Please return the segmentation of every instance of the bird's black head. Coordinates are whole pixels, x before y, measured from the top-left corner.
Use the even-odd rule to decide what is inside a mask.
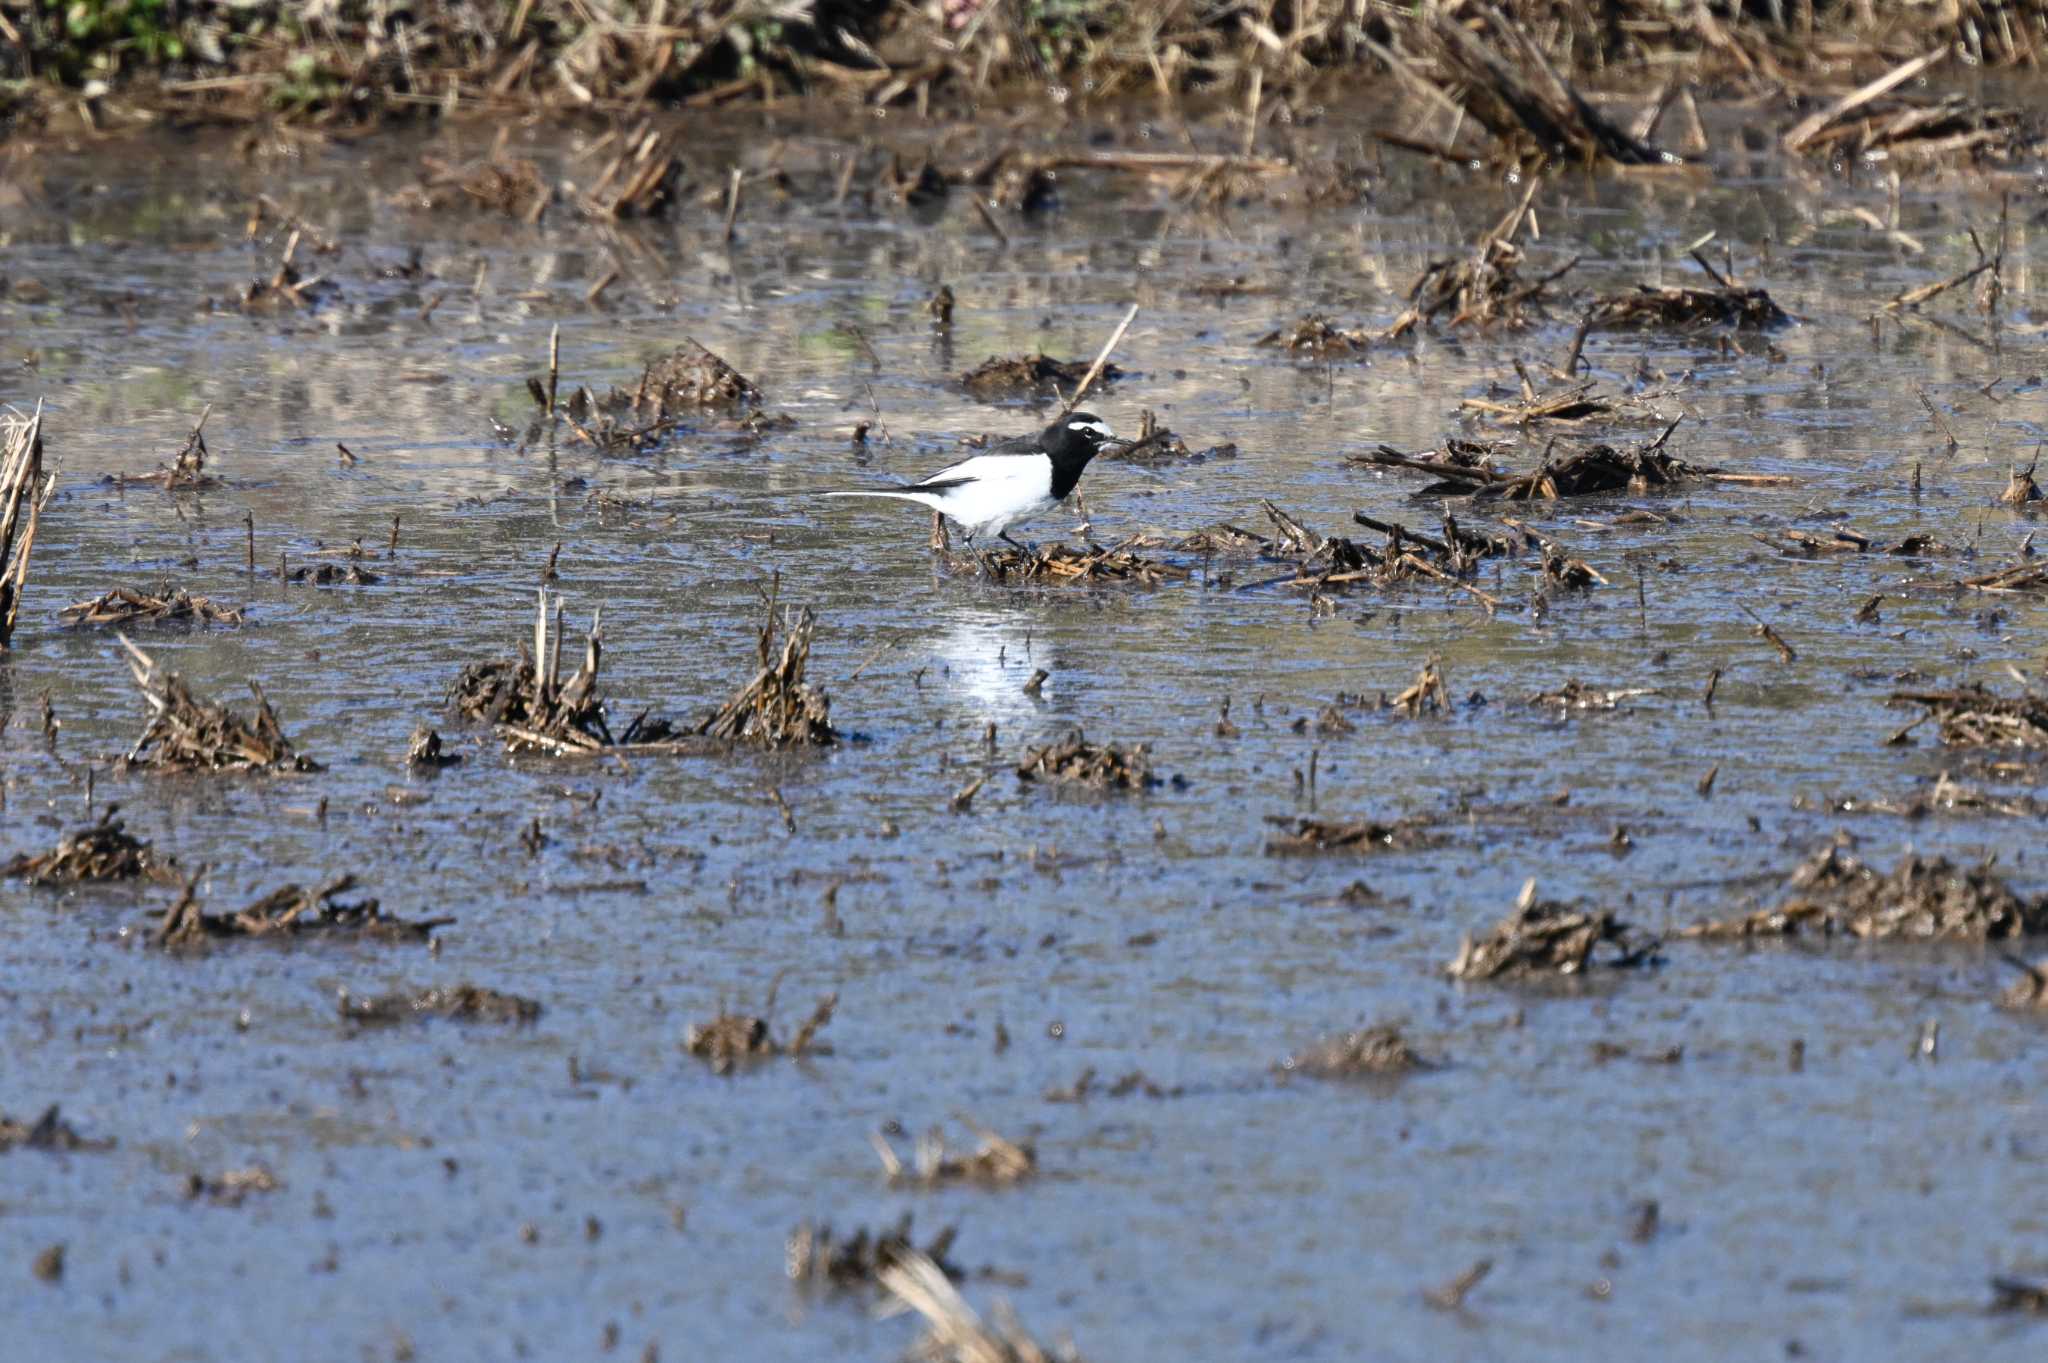
[[[1045,429],[1040,436],[1040,446],[1053,462],[1054,469],[1052,493],[1057,498],[1064,498],[1078,482],[1087,465],[1107,445],[1118,442],[1107,422],[1092,413],[1078,411],[1070,413]]]

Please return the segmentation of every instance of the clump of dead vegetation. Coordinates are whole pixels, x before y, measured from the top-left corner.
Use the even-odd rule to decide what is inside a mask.
[[[443,741],[438,733],[429,726],[422,724],[417,726],[409,737],[404,761],[408,767],[425,770],[436,770],[462,763],[462,756],[444,752]]]
[[[737,743],[773,748],[826,745],[838,740],[829,718],[829,698],[804,679],[815,625],[809,609],[778,615],[775,588],[768,593],[758,644],[759,666],[751,678],[720,709],[687,730],[643,710],[616,736],[611,732],[599,683],[603,654],[600,610],[586,636],[583,662],[572,676],[562,677],[563,607],[543,586],[539,594],[532,646],[522,641],[519,658],[466,665],[451,688],[448,701],[464,716],[494,725],[512,752],[544,752],[557,755],[702,753]]]
[[[1579,976],[1595,968],[1631,968],[1657,963],[1660,940],[1617,918],[1612,911],[1537,899],[1534,878],[1526,882],[1511,913],[1483,935],[1466,934],[1446,972],[1458,980],[1515,980]]]
[[[1993,1298],[1987,1310],[1996,1314],[2023,1314],[2048,1317],[2048,1280],[2031,1280],[2008,1277],[1994,1277],[1990,1282]]]
[[[248,683],[257,703],[255,712],[246,719],[224,706],[197,698],[179,675],[167,672],[123,635],[119,639],[130,655],[130,669],[152,713],[142,734],[123,757],[124,765],[171,772],[204,771],[319,771],[320,764],[299,753],[283,732],[261,688],[252,678]]]
[[[535,1000],[468,983],[409,992],[396,992],[366,998],[353,996],[345,989],[339,992],[337,1002],[339,1015],[347,1022],[365,1025],[384,1025],[431,1019],[527,1026],[539,1019],[544,1007]]]
[[[1080,549],[1058,544],[1019,549],[953,551],[949,535],[942,526],[935,540],[935,550],[949,572],[971,572],[997,584],[1084,585],[1115,582],[1141,586],[1153,586],[1191,576],[1188,568],[1149,558],[1133,551],[1137,538],[1109,547],[1092,544]]]
[[[932,1263],[950,1280],[964,1278],[964,1270],[947,1258],[957,1236],[957,1226],[942,1227],[922,1248],[912,1239],[912,1214],[906,1211],[894,1226],[872,1229],[861,1227],[848,1237],[840,1238],[829,1224],[801,1223],[786,1238],[786,1269],[789,1279],[800,1284],[844,1290],[879,1286],[881,1273],[919,1255]]]
[[[1092,369],[1089,361],[1058,361],[1041,352],[1027,356],[1006,358],[992,357],[958,379],[962,387],[970,396],[986,401],[1021,399],[1041,399],[1060,400],[1075,390]],[[1126,372],[1113,364],[1105,364],[1095,380],[1096,384],[1107,384],[1126,377]]]
[[[825,746],[838,742],[839,734],[829,721],[829,696],[805,680],[815,625],[814,616],[808,607],[778,615],[779,575],[765,598],[763,619],[757,637],[758,670],[716,713],[698,725],[694,732],[721,740],[769,748]],[[776,647],[778,628],[783,636],[779,652]]]
[[[679,152],[683,137],[679,132],[655,131],[650,120],[643,120],[629,130],[609,132],[585,154],[587,159],[608,152],[612,153],[592,186],[578,195],[579,206],[588,217],[604,222],[667,216],[683,195],[686,168]]]
[[[1537,39],[1535,31],[1487,4],[1469,0],[1461,4],[1426,7],[1403,31],[1421,62],[1381,48],[1380,53],[1406,85],[1422,88],[1433,103],[1453,105],[1492,135],[1498,147],[1494,160],[1511,163],[1565,161],[1641,167],[1682,165],[1684,160],[1611,121],[1565,79]],[[1447,147],[1437,153],[1455,161],[1465,157]],[[1411,139],[1388,139],[1421,150]]]
[[[1301,817],[1291,820],[1274,817],[1267,821],[1284,827],[1291,822],[1293,827],[1267,840],[1263,851],[1270,856],[1289,856],[1368,852],[1425,847],[1435,842],[1425,823],[1415,820],[1385,822],[1369,820],[1348,821]]]
[[[1621,446],[1597,442],[1557,456],[1555,441],[1547,447],[1543,464],[1534,470],[1518,473],[1496,467],[1481,447],[1476,449],[1467,442],[1447,442],[1445,451],[1418,458],[1386,446],[1351,458],[1354,463],[1369,466],[1399,468],[1429,474],[1436,480],[1420,490],[1425,495],[1473,495],[1481,499],[1544,500],[1620,491],[1640,493],[1700,480],[1749,485],[1779,485],[1793,480],[1775,475],[1730,473],[1714,467],[1694,465],[1668,452],[1664,447],[1680,422],[1675,420],[1651,442]]]
[[[1999,1000],[2000,1006],[2019,1011],[2048,1011],[2048,961],[2031,964],[2015,956],[2008,955],[2006,961],[2021,972],[2022,978],[2000,994]]]
[[[1589,306],[1581,324],[1589,330],[1666,331],[1690,332],[1720,327],[1751,331],[1773,330],[1790,324],[1793,319],[1763,289],[1739,287],[1695,250],[1691,255],[1712,280],[1713,288],[1638,285],[1634,291],[1598,296]]]
[[[196,888],[208,869],[202,865],[187,881],[177,901],[167,910],[149,938],[151,946],[174,952],[203,952],[218,943],[242,939],[290,940],[302,937],[327,936],[394,943],[427,941],[436,930],[457,922],[453,917],[410,920],[385,915],[374,897],[351,900],[342,898],[360,886],[355,875],[344,874],[310,890],[295,884],[285,885],[236,912],[215,915],[204,912]]]
[[[1576,678],[1571,678],[1551,690],[1530,693],[1523,698],[1523,703],[1532,707],[1548,707],[1565,714],[1613,711],[1622,708],[1627,701],[1656,694],[1655,688],[1605,687],[1586,684]]]
[[[1649,415],[1647,394],[1632,394],[1624,397],[1600,392],[1597,384],[1589,380],[1546,393],[1538,390],[1521,361],[1514,362],[1519,380],[1519,391],[1509,390],[1503,385],[1493,384],[1486,395],[1462,399],[1459,411],[1488,419],[1497,425],[1525,427],[1542,423],[1570,425],[1592,422],[1612,422],[1629,415],[1640,417]]]
[[[1274,330],[1259,338],[1258,345],[1280,348],[1298,357],[1322,361],[1360,357],[1369,353],[1373,337],[1366,331],[1339,327],[1322,313],[1308,313],[1290,324]]]
[[[287,577],[291,583],[318,586],[359,586],[376,584],[380,579],[376,573],[363,567],[357,562],[328,563],[294,568]]]
[[[546,417],[565,417],[578,439],[600,451],[641,450],[657,447],[673,430],[710,421],[754,437],[794,423],[764,412],[765,395],[753,382],[718,355],[693,339],[647,363],[637,384],[630,390],[613,387],[603,396],[581,385],[558,405],[559,345],[552,345],[548,376],[530,376],[526,383],[537,408]]]
[[[555,196],[539,166],[532,160],[507,154],[510,126],[502,126],[489,155],[472,163],[452,163],[430,156],[421,158],[427,175],[412,189],[409,199],[417,207],[438,211],[461,202],[529,224],[538,223]]]
[[[1522,198],[1511,211],[1479,239],[1468,255],[1429,264],[1409,289],[1407,307],[1386,330],[1383,340],[1399,340],[1426,322],[1434,324],[1448,312],[1447,327],[1520,329],[1546,317],[1547,289],[1578,264],[1576,256],[1556,270],[1533,279],[1524,279],[1520,272],[1527,258],[1516,240],[1530,220],[1534,199],[1542,183],[1540,176],[1531,176]]]
[[[18,854],[0,868],[0,876],[26,879],[29,884],[43,886],[140,879],[167,880],[173,878],[173,863],[158,857],[149,843],[126,832],[124,822],[116,817],[117,807],[110,806],[96,823],[66,834],[52,851],[38,855]]]
[[[10,1118],[0,1112],[0,1154],[19,1148],[62,1153],[103,1151],[113,1148],[115,1142],[111,1139],[92,1140],[81,1136],[74,1127],[62,1119],[59,1105],[53,1103],[33,1122]]]
[[[1286,1059],[1278,1067],[1282,1074],[1328,1079],[1391,1078],[1435,1067],[1434,1063],[1422,1057],[1406,1040],[1399,1025],[1385,1024],[1332,1036]]]
[[[612,735],[598,684],[603,654],[600,608],[586,636],[583,661],[572,676],[561,677],[564,607],[544,587],[540,588],[530,653],[523,640],[519,658],[466,665],[449,691],[449,702],[466,717],[492,724],[505,739],[508,752],[544,752],[560,755],[584,755],[628,748],[638,751],[659,751],[671,746],[675,730],[668,721],[641,713],[618,738]]]
[[[1162,783],[1150,770],[1150,754],[1146,745],[1091,744],[1078,729],[1064,739],[1030,751],[1015,769],[1020,780],[1040,781],[1082,785],[1100,790],[1144,791]]]
[[[1909,85],[1951,53],[1951,45],[1945,44],[1895,66],[1885,74],[1817,108],[1785,132],[1781,141],[1786,152],[1821,157],[1843,167],[1860,160],[1880,160],[1897,165],[2010,165],[2038,154],[2048,137],[2040,116],[2020,108],[1987,103],[1980,97],[1958,92],[1936,94]],[[2047,16],[2038,6],[2029,6],[2034,12],[2021,20],[2020,32],[2026,32],[2029,17],[2037,30]],[[2011,33],[2011,13],[2001,5],[1998,20]],[[2030,35],[2029,43],[2040,44],[2041,37]]]
[[[55,476],[44,474],[41,430],[42,408],[39,402],[34,413],[26,418],[11,410],[0,412],[0,651],[10,647],[28,574],[29,564],[42,510],[55,490]]]
[[[146,589],[115,587],[91,600],[72,604],[59,612],[59,621],[76,629],[86,626],[130,626],[138,623],[159,624],[240,625],[243,621],[243,610],[219,605],[207,597],[194,595],[165,581]]]
[[[340,294],[340,286],[322,274],[305,275],[295,263],[302,232],[294,228],[288,239],[275,270],[269,277],[251,280],[240,293],[230,296],[229,304],[245,314],[268,314],[314,308]],[[219,480],[203,473],[203,451],[188,450],[173,468],[171,480],[146,475],[138,481],[162,481],[168,490],[191,491],[219,485]],[[188,474],[179,472],[187,467],[188,456],[192,456]]]
[[[976,1135],[979,1145],[968,1155],[949,1155],[941,1127],[932,1127],[919,1137],[908,1165],[879,1131],[870,1137],[890,1184],[909,1182],[930,1186],[946,1183],[966,1182],[985,1186],[1007,1186],[1029,1178],[1038,1168],[1034,1147],[1009,1141],[991,1129],[960,1113],[954,1117]]]
[[[1399,523],[1381,521],[1362,513],[1354,513],[1353,522],[1386,538],[1379,544],[1322,534],[1268,501],[1261,501],[1261,509],[1278,531],[1276,539],[1252,541],[1264,557],[1294,565],[1294,574],[1281,585],[1307,590],[1319,601],[1328,589],[1368,586],[1383,589],[1421,580],[1437,581],[1475,597],[1490,613],[1503,603],[1466,579],[1477,576],[1481,560],[1516,551],[1510,538],[1465,530],[1448,513],[1442,517],[1439,536],[1416,531]],[[1203,534],[1204,549],[1241,550],[1246,532],[1224,527]],[[1196,548],[1192,540],[1181,547]]]
[[[1967,868],[1940,857],[1930,859],[1908,852],[1888,875],[1866,865],[1837,844],[1830,844],[1803,863],[1790,877],[1787,896],[1778,906],[1687,928],[1682,936],[1705,938],[1795,936],[1810,932],[1878,940],[1952,940],[1977,942],[2011,938],[2048,931],[2048,899],[2023,899],[1995,874],[1989,861]]]
[[[924,1318],[927,1328],[911,1355],[928,1363],[1082,1363],[1072,1346],[1050,1348],[1035,1340],[1007,1308],[999,1304],[993,1326],[982,1322],[938,1265],[922,1255],[910,1255],[880,1272],[881,1283],[892,1296]]]
[[[1891,703],[1920,705],[1926,711],[1915,724],[1934,719],[1941,743],[1954,747],[2004,747],[2034,750],[2048,749],[2048,697],[2029,690],[2013,696],[2001,695],[1980,684],[1945,691],[1903,690],[1891,693]]]
[[[633,410],[659,417],[671,411],[702,410],[728,410],[759,405],[764,399],[760,389],[721,357],[691,339],[683,345],[647,364],[633,398]]]
[[[1236,458],[1239,450],[1234,443],[1226,443],[1197,450],[1192,450],[1177,433],[1161,425],[1152,409],[1142,408],[1136,437],[1121,448],[1104,449],[1098,457],[1109,461],[1150,465],[1186,462],[1199,463],[1214,459]]]
[[[245,1169],[225,1170],[213,1178],[194,1172],[185,1179],[184,1192],[188,1201],[205,1200],[217,1206],[238,1208],[251,1194],[267,1194],[278,1190],[284,1185],[273,1171],[262,1165],[255,1165]]]
[[[723,1006],[713,1019],[689,1026],[683,1043],[685,1052],[707,1063],[715,1075],[731,1075],[738,1067],[782,1056],[792,1057],[831,1054],[830,1044],[817,1042],[818,1035],[829,1023],[839,1000],[836,993],[823,996],[809,1017],[785,1040],[776,1036],[767,1017],[725,1012]],[[770,988],[763,1012],[772,1015],[780,981],[779,977]]]

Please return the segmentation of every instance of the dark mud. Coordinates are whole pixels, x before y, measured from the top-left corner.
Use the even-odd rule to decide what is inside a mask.
[[[0,681],[7,854],[45,855],[116,805],[125,835],[203,875],[193,901],[218,916],[350,873],[438,945],[320,933],[169,955],[146,947],[166,885],[0,883],[0,1108],[21,1126],[54,1104],[98,1154],[7,1153],[5,1297],[74,1358],[323,1356],[564,1357],[898,1358],[918,1328],[788,1281],[790,1226],[960,1226],[961,1292],[1093,1357],[2035,1357],[2038,1309],[1986,1283],[2039,1281],[2040,1012],[1996,1004],[2035,945],[1810,937],[1695,943],[1672,933],[1781,906],[1786,872],[1848,825],[1863,867],[1983,865],[2026,907],[2048,887],[2030,838],[2048,792],[2028,734],[2044,643],[2033,503],[2000,500],[2048,427],[2039,225],[2014,202],[1994,316],[1972,283],[1892,307],[1994,254],[2002,196],[1790,161],[1716,126],[1717,174],[1548,179],[1515,246],[1520,288],[1579,258],[1513,326],[1422,319],[1385,342],[1433,263],[1466,259],[1528,191],[1436,162],[1360,153],[1380,115],[1330,110],[1315,135],[1360,161],[1349,197],[1175,194],[1181,180],[1062,164],[1059,205],[993,233],[964,193],[915,203],[878,190],[879,147],[841,194],[841,143],[783,124],[726,129],[748,184],[728,232],[725,164],[663,214],[605,220],[406,205],[431,168],[520,157],[556,182],[618,150],[452,129],[361,143],[158,141],[120,163],[52,144],[6,206],[0,400],[44,409],[51,499]],[[904,508],[808,496],[930,471],[980,437],[1037,430],[1057,405],[983,406],[957,385],[984,356],[1093,356],[1133,300],[1144,305],[1091,407],[1134,436],[1144,409],[1211,460],[1102,461],[1029,538],[1092,560],[1099,544],[1176,570],[1033,580],[951,570]],[[763,714],[832,743],[716,740],[657,753],[522,751],[442,703],[466,663],[518,658],[543,584],[574,623],[554,686],[574,679],[598,608],[613,737],[639,715]],[[1533,875],[1545,903],[1605,921],[1663,941],[1659,968],[1606,969],[1610,937],[1570,981],[1447,980],[1462,935],[1494,926]],[[1701,284],[1687,248],[1708,230],[1796,325],[1580,331],[1590,299]],[[119,640],[61,617],[114,585],[159,583],[245,611],[240,628],[137,628],[157,678],[139,688]],[[1012,774],[1079,730],[1183,781],[1103,796]],[[920,1177],[915,1132],[959,1112],[1033,1159],[1028,1178]],[[694,340],[795,424],[632,394]],[[203,722],[190,732],[264,770],[119,768],[174,678]],[[523,1026],[344,1022],[335,1000],[460,1000],[469,981],[545,1009]],[[1371,1068],[1386,1020],[1407,1019],[1430,1070],[1396,1083],[1305,1083],[1274,1072],[1287,1055]],[[209,403],[202,487],[106,481],[165,463]],[[362,541],[372,580],[321,592],[280,580]],[[1525,394],[1540,402],[1592,381],[1613,412],[1498,422]],[[1342,320],[1357,346],[1260,346],[1306,313]],[[912,1258],[856,1269],[950,1306]],[[529,389],[559,325],[559,371],[555,422]],[[973,1169],[984,1138],[957,1126],[932,1169]],[[1470,456],[1424,473],[1372,462],[1380,448]],[[249,311],[222,303],[275,279],[294,232],[293,276]],[[795,1034],[831,995],[830,1055]]]

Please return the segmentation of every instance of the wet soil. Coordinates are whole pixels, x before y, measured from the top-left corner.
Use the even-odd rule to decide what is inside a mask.
[[[255,1358],[305,1339],[319,1358],[516,1357],[898,1358],[918,1328],[787,1281],[790,1227],[959,1226],[965,1296],[1115,1358],[2037,1357],[2043,1327],[1990,1286],[2043,1279],[2044,1036],[2038,1011],[1996,1006],[2032,946],[1800,938],[1703,944],[1670,934],[1784,903],[1794,867],[1843,832],[1863,865],[1984,863],[2028,903],[2048,888],[2034,842],[2048,770],[2018,747],[1947,746],[1892,695],[2013,687],[2043,666],[2042,596],[1965,582],[2026,561],[2035,510],[1999,500],[2048,428],[2040,225],[2014,205],[1996,322],[1962,289],[1889,311],[1889,301],[1971,269],[1999,193],[1831,174],[1723,139],[1714,175],[1558,179],[1538,195],[1522,273],[1583,300],[1708,282],[1685,250],[1712,229],[1714,265],[1800,320],[1787,328],[1580,333],[1569,305],[1511,331],[1421,324],[1387,344],[1415,281],[1513,212],[1525,187],[1389,154],[1342,197],[1180,201],[1144,178],[1062,169],[1060,206],[994,234],[964,194],[926,203],[839,186],[838,144],[764,114],[690,146],[757,170],[729,232],[720,195],[619,225],[408,204],[429,166],[479,163],[490,134],[453,128],[324,147],[170,137],[108,156],[50,145],[6,211],[0,400],[45,406],[51,500],[0,689],[4,855],[43,854],[116,803],[125,832],[203,876],[195,895],[216,913],[353,874],[395,919],[455,919],[424,944],[305,933],[198,954],[147,949],[175,885],[0,883],[0,1112],[60,1111],[103,1152],[7,1152],[0,1287],[69,1358]],[[979,436],[1037,430],[1058,400],[973,401],[958,377],[988,356],[1092,357],[1133,300],[1143,306],[1091,408],[1134,435],[1144,408],[1212,461],[1098,461],[1073,504],[1023,532],[1040,545],[1134,545],[1185,574],[1052,580],[949,571],[918,508],[809,495],[927,473]],[[542,581],[568,612],[572,674],[599,606],[609,720],[709,713],[763,670],[762,600],[813,612],[801,684],[828,698],[837,743],[616,756],[523,752],[443,704],[450,678],[529,635]],[[238,628],[152,623],[136,642],[196,695],[248,713],[250,677],[317,772],[116,770],[150,716],[118,639],[59,616],[117,583],[161,584],[243,613]],[[1525,500],[1471,499],[1367,456],[1484,437],[1516,474],[1594,444],[1633,449],[1679,418],[1669,457],[1765,481],[1694,478]],[[1448,979],[1461,939],[1498,923],[1533,876],[1539,903],[1588,906],[1663,942],[1660,965],[1535,982]],[[695,342],[718,354],[790,425],[669,407],[634,441],[585,439],[535,403],[558,325],[561,393],[634,391],[651,365]],[[909,1145],[957,1113],[1033,1153],[1017,1185],[883,1178],[871,1138]],[[527,1026],[360,1026],[336,1005],[475,983],[540,1007]],[[1460,407],[1517,391],[1517,359],[1552,393],[1654,394],[1655,419],[1556,433]],[[1432,1068],[1398,1084],[1290,1082],[1286,1060],[1381,1026],[1419,1038]],[[1381,553],[1380,524],[1413,527],[1459,564],[1384,581],[1322,543],[1272,547],[1261,501]],[[718,1069],[685,1048],[695,1023],[761,1014],[778,1040],[833,994],[829,1048]],[[1079,730],[1175,779],[1111,794],[1011,774]],[[1356,849],[1269,857],[1276,827],[1413,829]],[[260,193],[299,224],[293,277],[263,309],[224,304],[284,272],[277,215],[244,236]],[[173,461],[207,404],[205,486],[117,480]],[[1260,345],[1311,312],[1358,328],[1345,348]],[[560,133],[511,140],[552,181],[589,159]],[[1330,113],[1316,137],[1362,147],[1370,116]],[[262,1196],[219,1196],[227,1171],[264,1170]],[[322,565],[361,577],[326,589],[288,576]],[[1146,1075],[1128,1094],[1075,1077]],[[407,763],[423,725],[439,761]]]

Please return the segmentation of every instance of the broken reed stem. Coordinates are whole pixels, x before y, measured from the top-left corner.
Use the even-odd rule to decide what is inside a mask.
[[[1110,356],[1139,313],[1139,304],[1133,303],[1094,361],[1078,387],[1070,397],[1060,415],[1062,419],[1073,412],[1082,398],[1102,372]]]
[[[0,498],[4,498],[4,509],[0,509],[0,649],[9,648],[19,609],[41,510],[55,484],[43,474],[41,430],[42,404],[38,401],[34,414],[28,418],[11,418],[4,428],[4,455],[0,458]],[[27,505],[26,525],[21,521],[24,500]]]
[[[556,414],[559,372],[559,322],[551,327],[549,357],[549,369],[547,393],[546,415],[552,419]]]
[[[997,238],[1001,246],[1006,249],[1011,245],[1009,236],[984,198],[977,192],[972,201],[984,223]]]
[[[722,241],[729,246],[735,239],[737,213],[740,207],[743,181],[743,170],[736,165],[730,172],[726,207],[723,225]]]

